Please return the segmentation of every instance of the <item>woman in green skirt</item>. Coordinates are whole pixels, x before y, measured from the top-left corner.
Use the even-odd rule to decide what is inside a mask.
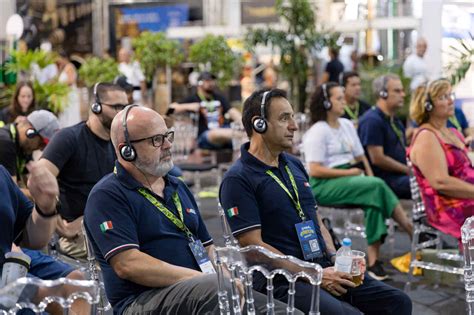
[[[413,227],[400,204],[399,200],[383,180],[374,176],[352,122],[341,117],[344,113],[344,95],[342,87],[331,82],[318,87],[312,97],[310,105],[312,126],[305,134],[303,138],[303,149],[306,163],[309,171],[311,187],[317,202],[323,205],[350,205],[362,208],[365,213],[365,223],[368,246],[368,271],[371,276],[379,280],[388,278],[381,263],[378,259],[380,246],[387,233],[387,228],[385,222],[386,218],[392,218],[411,236]]]

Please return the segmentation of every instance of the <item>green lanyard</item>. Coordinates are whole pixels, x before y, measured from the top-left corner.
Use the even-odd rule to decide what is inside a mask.
[[[456,117],[455,116],[451,116],[450,118],[449,116],[449,121],[453,124],[458,131],[462,133],[462,129],[460,124]]]
[[[162,213],[178,228],[185,233],[188,238],[192,241],[194,240],[192,232],[188,229],[184,223],[184,219],[182,211],[182,206],[179,198],[177,192],[174,192],[172,197],[175,205],[177,209],[180,219],[179,219],[168,209],[160,202],[145,189],[139,187],[138,192],[143,196],[151,203]]]
[[[302,209],[299,199],[298,191],[295,180],[288,166],[286,164],[285,169],[288,174],[294,191],[296,196],[296,201],[293,196],[288,189],[282,182],[272,171],[268,170],[265,172],[274,179],[287,194],[290,198],[294,204],[298,214],[302,220],[302,221],[306,221],[306,217]]]
[[[22,175],[26,164],[26,160],[24,159],[20,159],[19,155],[17,153],[16,160],[17,173],[17,177],[18,183],[20,180]],[[14,125],[12,124],[10,124],[10,132],[12,136],[13,141],[16,142],[16,137],[17,131]]]
[[[344,109],[347,114],[353,121],[357,121],[359,116],[359,102],[357,102],[356,105],[355,111],[352,111],[350,107],[347,105],[344,106]]]
[[[389,118],[390,120],[390,124],[392,129],[396,134],[400,142],[400,143],[403,147],[405,146],[405,142],[403,138],[403,134],[401,130],[400,130],[396,124],[394,119],[393,118]]]

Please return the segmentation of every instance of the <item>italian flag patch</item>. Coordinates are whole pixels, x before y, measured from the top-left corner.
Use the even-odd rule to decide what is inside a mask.
[[[104,233],[109,230],[113,229],[112,221],[106,221],[101,224],[100,223],[100,228],[103,233]]]
[[[238,208],[236,207],[232,207],[234,208],[227,209],[227,215],[230,217],[228,218],[238,215]]]

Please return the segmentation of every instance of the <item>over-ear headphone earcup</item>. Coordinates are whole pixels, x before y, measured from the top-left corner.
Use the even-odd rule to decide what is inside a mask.
[[[427,112],[431,112],[433,110],[433,106],[431,102],[427,101],[426,103],[425,101],[425,109]]]
[[[380,91],[379,95],[382,99],[386,99],[388,98],[388,94],[387,91],[383,90],[384,91]]]
[[[91,111],[95,114],[100,114],[102,111],[102,107],[100,103],[96,102],[94,103],[93,103],[91,107]]]
[[[257,117],[259,118],[254,119],[253,124],[253,128],[257,133],[262,134],[266,132],[267,128],[267,123],[265,119],[261,117]]]
[[[120,154],[123,159],[128,162],[131,162],[135,160],[136,158],[136,152],[132,145],[124,145],[120,150]]]
[[[323,106],[325,110],[330,110],[332,106],[331,102],[327,100],[324,100],[323,102]]]

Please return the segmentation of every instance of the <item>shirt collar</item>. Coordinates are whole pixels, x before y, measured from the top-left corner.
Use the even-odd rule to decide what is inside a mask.
[[[114,172],[117,178],[122,185],[127,188],[131,190],[136,190],[140,188],[144,187],[143,184],[138,181],[121,165],[119,161],[116,161],[115,164]],[[167,199],[166,196],[171,195],[171,193],[177,190],[180,181],[178,178],[168,175],[164,177],[165,182],[165,186],[164,191],[165,199]]]
[[[266,164],[261,161],[253,155],[252,154],[248,152],[248,150],[250,146],[250,142],[247,142],[241,146],[241,159],[244,164],[249,166],[253,169],[257,171],[260,171],[265,172],[268,170],[275,169],[275,167]],[[288,164],[287,159],[285,155],[287,154],[281,152],[278,159],[279,163],[279,167],[286,165]]]

